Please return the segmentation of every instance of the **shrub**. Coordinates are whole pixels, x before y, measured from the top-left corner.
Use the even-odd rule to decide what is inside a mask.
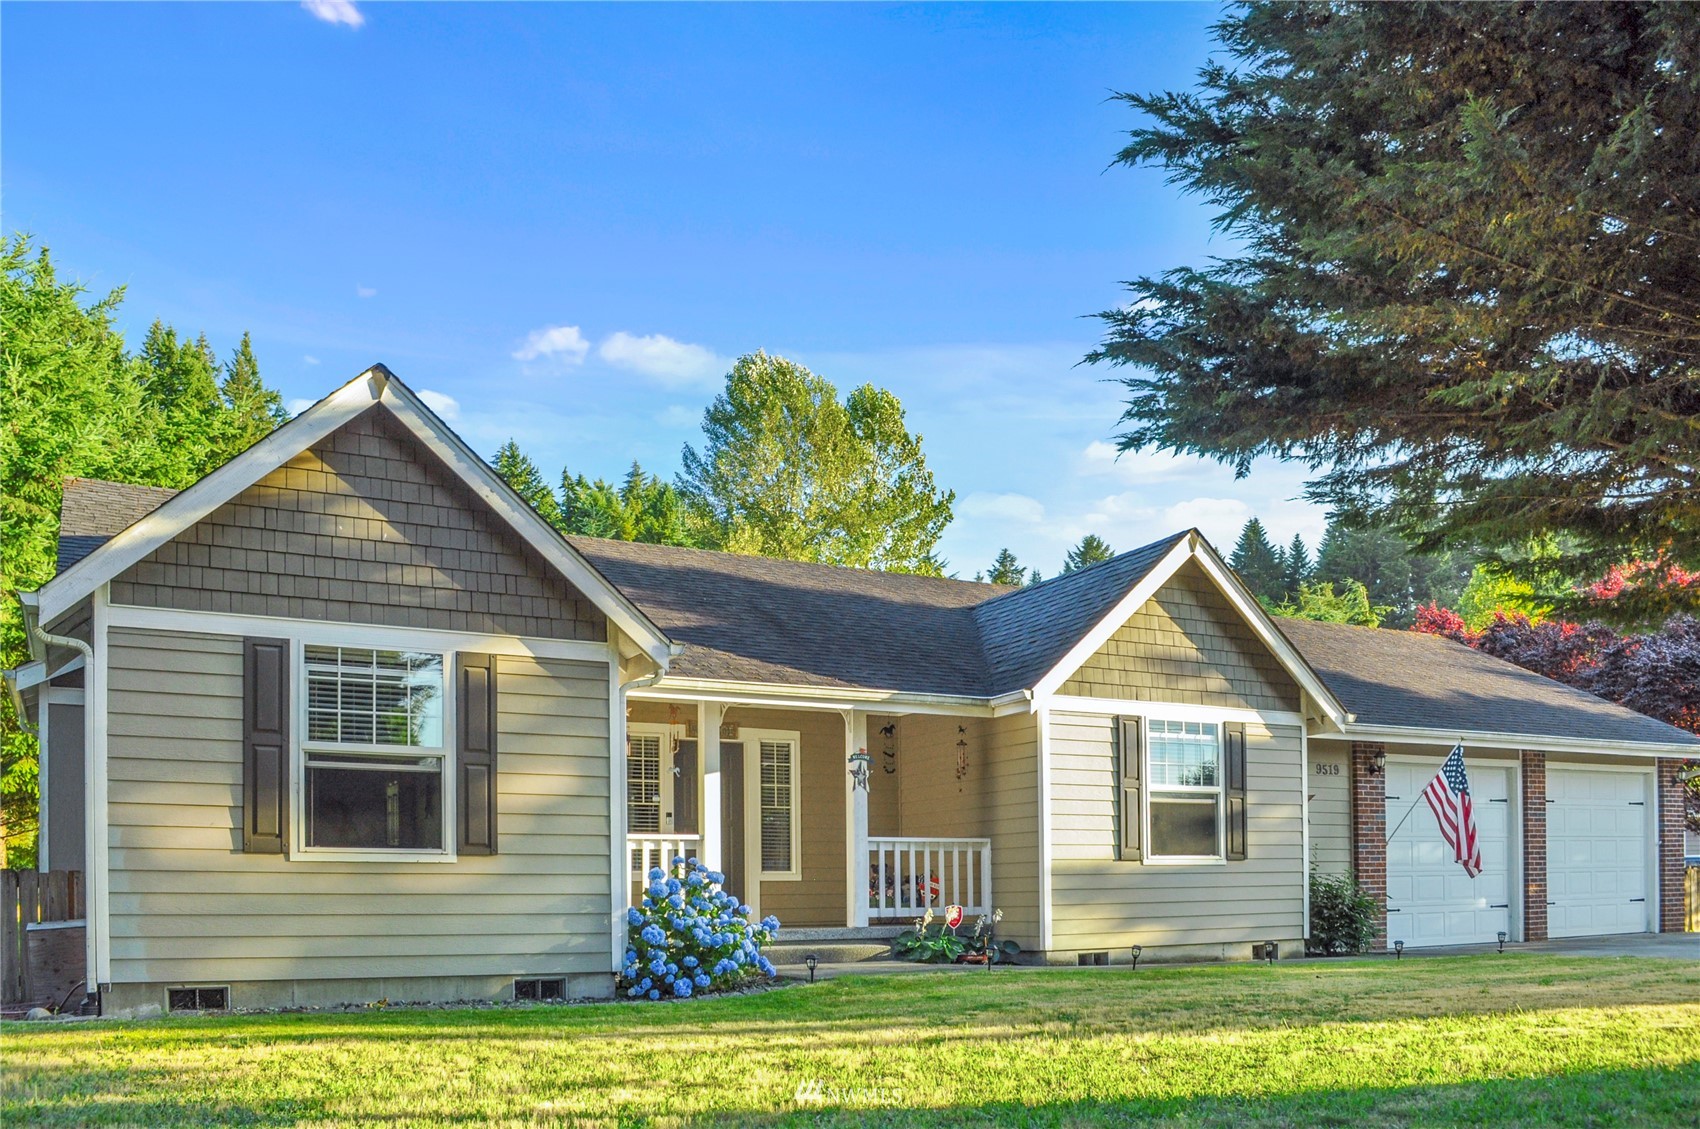
[[[1321,875],[1313,869],[1310,875],[1311,900],[1309,949],[1317,954],[1334,955],[1367,951],[1375,937],[1378,906],[1375,898],[1365,893],[1352,875]]]
[[[620,984],[630,998],[687,998],[705,991],[724,990],[757,976],[770,977],[776,973],[773,965],[759,950],[776,936],[781,923],[771,915],[756,924],[749,921],[750,908],[721,888],[725,875],[706,869],[697,858],[675,857],[669,869],[652,868],[640,906],[627,909],[628,943]]]
[[[950,924],[950,915],[943,921],[935,921],[933,910],[929,908],[915,923],[915,927],[893,938],[891,946],[894,955],[914,962],[949,963],[966,958],[976,962],[1011,962],[1020,954],[1020,946],[1013,940],[996,941],[994,934],[995,924],[1003,918],[1001,909],[981,917],[967,939],[958,934],[957,928],[961,921],[959,907],[948,907],[954,914],[957,924]]]

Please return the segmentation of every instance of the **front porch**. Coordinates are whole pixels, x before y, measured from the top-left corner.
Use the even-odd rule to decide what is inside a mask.
[[[985,795],[992,768],[985,759],[987,717],[762,706],[633,694],[628,703],[626,787],[630,895],[635,900],[648,869],[693,854],[727,875],[726,886],[760,915],[775,914],[788,929],[835,930],[905,925],[928,910],[961,904],[969,920],[995,909],[993,850],[997,834]]]

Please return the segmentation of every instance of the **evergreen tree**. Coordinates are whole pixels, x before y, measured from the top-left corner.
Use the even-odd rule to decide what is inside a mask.
[[[1283,596],[1283,564],[1280,555],[1270,541],[1260,520],[1254,516],[1246,522],[1229,560],[1231,566],[1256,597],[1273,600]]]
[[[175,329],[155,320],[134,363],[144,399],[160,412],[160,445],[174,460],[164,484],[184,488],[206,471],[222,463],[225,404],[218,385],[219,364],[204,335],[192,340],[179,337]]]
[[[599,478],[593,482],[582,476],[563,471],[561,489],[563,528],[568,533],[620,540],[698,547],[687,509],[678,488],[656,476],[647,474],[635,460],[619,488]]]
[[[1087,534],[1066,556],[1062,572],[1066,574],[1110,559],[1115,555],[1109,544],[1095,534]]]
[[[1301,582],[1293,596],[1280,602],[1262,601],[1267,610],[1278,616],[1372,627],[1380,627],[1388,608],[1373,605],[1364,585],[1355,580],[1346,580],[1337,594],[1332,582],[1309,583]]]
[[[1301,584],[1310,581],[1313,567],[1308,549],[1300,534],[1296,533],[1282,557],[1283,569],[1283,588],[1285,593],[1289,595],[1297,593]]]
[[[1042,583],[1044,578],[1039,569],[1035,568],[1028,575],[1026,582],[1026,586],[1031,587]]]
[[[1123,449],[1154,447],[1219,458],[1243,473],[1257,456],[1276,455],[1325,469],[1306,492],[1359,522],[1386,520],[1417,547],[1519,545],[1539,534],[1563,534],[1565,574],[1579,584],[1632,553],[1661,553],[1662,569],[1700,562],[1700,460],[1694,420],[1700,417],[1700,208],[1700,5],[1630,2],[1611,4],[1249,3],[1230,9],[1215,30],[1224,47],[1192,90],[1120,97],[1145,116],[1117,163],[1160,166],[1180,188],[1213,202],[1234,251],[1209,263],[1139,279],[1104,320],[1107,338],[1091,359],[1130,367]],[[1683,585],[1649,585],[1588,613],[1648,623],[1700,602],[1700,592]]]
[[[225,406],[224,425],[220,430],[220,454],[224,460],[233,456],[268,434],[288,419],[280,393],[264,384],[253,352],[249,333],[245,332],[225,369],[220,391]]]
[[[1022,585],[1027,572],[1026,568],[1019,565],[1015,556],[1007,547],[1000,550],[985,578],[988,583],[1016,586]]]
[[[562,528],[562,515],[556,499],[533,461],[523,452],[511,437],[498,450],[492,465],[500,477],[546,521],[557,529]]]

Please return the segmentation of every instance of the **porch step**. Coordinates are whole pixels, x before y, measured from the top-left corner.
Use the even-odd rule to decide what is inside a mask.
[[[803,966],[808,955],[814,955],[821,964],[840,964],[891,959],[889,940],[836,940],[816,941],[787,938],[774,942],[765,949],[764,953],[773,964],[780,966]]]
[[[885,941],[897,936],[911,926],[899,925],[857,927],[789,927],[782,924],[778,943],[873,941]]]

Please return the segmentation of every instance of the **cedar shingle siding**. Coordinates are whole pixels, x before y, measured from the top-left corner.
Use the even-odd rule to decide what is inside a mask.
[[[567,584],[380,407],[374,407],[288,463],[122,574],[112,585],[113,602],[180,609],[597,641],[606,639],[606,621],[592,604]]]
[[[1298,710],[1299,687],[1199,567],[1189,561],[1060,688],[1063,694],[1085,697],[1148,700],[1266,710]]]

